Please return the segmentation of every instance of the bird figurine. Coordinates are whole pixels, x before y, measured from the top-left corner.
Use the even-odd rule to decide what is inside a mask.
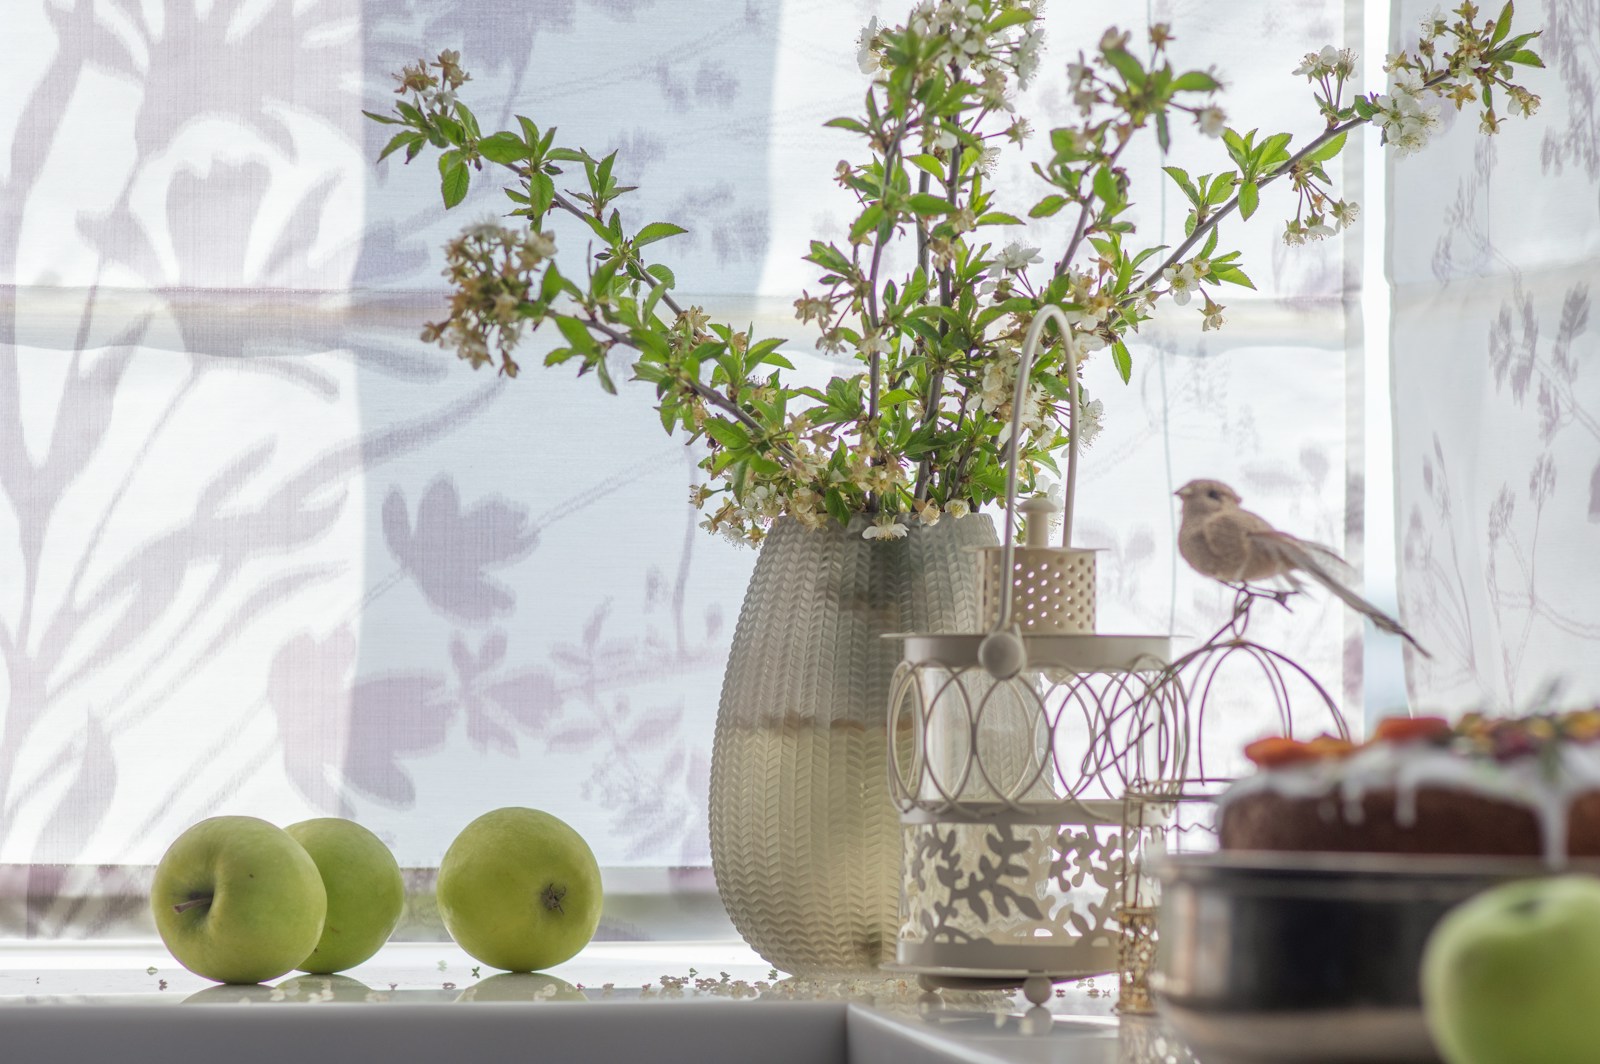
[[[1240,507],[1241,498],[1230,486],[1212,479],[1191,480],[1174,494],[1183,502],[1178,544],[1180,554],[1196,572],[1229,585],[1244,585],[1282,577],[1296,591],[1304,586],[1295,574],[1303,573],[1323,586],[1349,606],[1372,621],[1381,630],[1405,639],[1424,657],[1432,657],[1400,623],[1355,593],[1330,571],[1330,567],[1349,568],[1333,550],[1275,529],[1264,518]]]

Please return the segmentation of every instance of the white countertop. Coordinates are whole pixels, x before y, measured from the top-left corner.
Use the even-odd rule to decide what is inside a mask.
[[[953,1064],[1174,1064],[1188,1058],[1149,1022],[1114,1015],[1115,977],[1062,986],[1046,1009],[1030,1010],[1020,995],[945,992],[937,1005],[909,979],[773,980],[768,965],[739,942],[597,943],[547,976],[510,976],[480,967],[452,943],[394,943],[342,978],[287,977],[271,986],[220,987],[179,967],[159,942],[38,943],[0,940],[0,1058],[28,1063],[109,1061],[125,1064],[169,1064],[224,1055],[225,1064],[355,1064],[490,1059],[590,1062],[824,1064],[932,1061]]]

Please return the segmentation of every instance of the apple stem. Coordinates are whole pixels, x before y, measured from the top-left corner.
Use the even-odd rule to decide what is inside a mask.
[[[541,895],[542,904],[548,909],[557,912],[562,912],[562,901],[566,892],[565,888],[552,883],[546,886]]]
[[[209,905],[213,900],[212,896],[207,895],[192,898],[185,902],[173,905],[174,912],[181,914],[190,909],[205,905]]]

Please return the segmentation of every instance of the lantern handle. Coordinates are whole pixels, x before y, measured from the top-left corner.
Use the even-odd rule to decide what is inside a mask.
[[[1063,339],[1068,369],[1069,401],[1069,453],[1064,495],[1062,547],[1071,548],[1079,443],[1078,423],[1080,400],[1077,359],[1071,348],[1071,322],[1058,305],[1049,304],[1039,309],[1030,326],[1021,349],[1013,398],[1007,454],[1006,502],[1001,577],[1000,608],[994,631],[1001,631],[1011,626],[1017,473],[1023,404],[1030,381],[1032,365],[1043,329],[1052,320],[1056,322]]]

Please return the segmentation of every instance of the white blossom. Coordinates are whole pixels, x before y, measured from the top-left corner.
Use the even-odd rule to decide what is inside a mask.
[[[1043,262],[1039,247],[1026,247],[1019,242],[1012,242],[999,252],[995,261],[996,265],[1007,271],[1020,271],[1030,265]]]
[[[869,540],[890,540],[904,538],[907,534],[907,527],[899,523],[895,515],[889,514],[880,514],[870,526],[863,530],[863,538]]]
[[[557,248],[553,232],[530,232],[525,239],[525,247],[541,258],[548,259],[553,258],[557,253]]]
[[[946,509],[947,514],[957,520],[962,519],[970,513],[970,508],[967,502],[962,499],[955,499],[948,502]]]
[[[1349,228],[1354,222],[1360,211],[1360,205],[1354,202],[1339,200],[1330,209],[1330,216],[1334,221],[1339,229]]]
[[[1102,433],[1104,408],[1102,402],[1097,399],[1080,405],[1078,429],[1080,447],[1088,447]]]
[[[1196,120],[1201,133],[1209,137],[1220,137],[1224,130],[1226,121],[1226,113],[1215,104],[1202,109],[1196,113]]]
[[[1175,303],[1180,306],[1187,305],[1199,284],[1198,273],[1192,263],[1187,263],[1180,266],[1169,266],[1163,270],[1162,278],[1169,286],[1170,293]]]
[[[881,64],[874,47],[875,41],[881,27],[879,19],[874,15],[862,31],[857,42],[857,58],[860,71],[864,74],[871,74],[880,69]]]

